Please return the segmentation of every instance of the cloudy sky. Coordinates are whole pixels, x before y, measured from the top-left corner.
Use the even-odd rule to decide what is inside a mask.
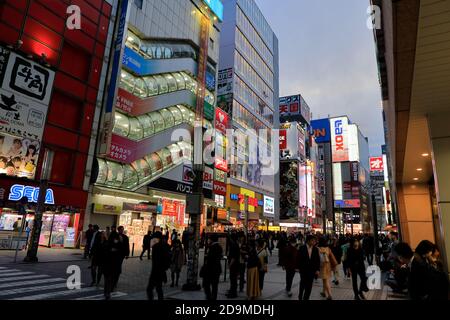
[[[348,115],[351,121],[358,124],[363,134],[369,138],[371,155],[381,155],[380,147],[384,142],[381,108],[381,99],[378,81],[373,34],[366,26],[368,15],[366,11],[370,0],[347,0],[343,1],[327,0],[255,0],[279,39],[280,59],[280,96],[301,93],[310,107],[314,118],[331,116]]]

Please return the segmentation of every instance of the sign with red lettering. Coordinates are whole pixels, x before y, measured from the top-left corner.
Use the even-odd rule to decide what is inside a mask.
[[[215,119],[215,129],[223,134],[226,134],[226,131],[228,123],[228,114],[223,111],[219,108],[216,108]]]
[[[227,161],[221,158],[216,156],[215,159],[215,168],[219,169],[223,171],[228,172]]]
[[[226,196],[226,194],[227,188],[225,183],[220,182],[216,180],[214,182],[214,190],[213,190],[215,194],[219,195]]]
[[[381,157],[371,157],[370,160],[370,170],[373,171],[384,171],[384,166],[383,157],[379,156]]]

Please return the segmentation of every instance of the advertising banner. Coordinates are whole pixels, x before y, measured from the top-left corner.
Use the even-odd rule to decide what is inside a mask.
[[[298,222],[299,194],[299,174],[299,170],[297,161],[289,161],[285,162],[281,162],[280,165],[280,219],[284,222]]]
[[[206,166],[204,167],[203,178],[203,188],[210,190],[213,190],[213,183],[214,169],[208,166]]]
[[[331,141],[330,120],[328,119],[322,119],[318,120],[312,120],[311,123],[312,131],[317,143],[324,143],[329,142]]]
[[[162,215],[177,217],[178,217],[178,209],[179,203],[178,201],[163,199],[162,202],[162,207],[163,205],[162,211]]]
[[[214,190],[213,190],[215,194],[219,195],[226,196],[226,192],[227,188],[225,183],[220,182],[216,180],[215,180],[213,184],[213,186]]]
[[[298,121],[303,119],[307,123],[309,124],[311,120],[311,114],[310,109],[306,102],[301,95],[293,95],[295,96],[281,97],[279,100],[279,108],[280,118],[283,120]]]
[[[280,141],[280,160],[291,160],[295,159],[299,160],[305,158],[305,134],[303,128],[296,122],[291,122],[289,123],[284,123],[280,125],[280,135],[279,133]]]
[[[307,178],[306,170],[306,166],[300,164],[299,169],[299,207],[306,207],[307,205],[307,182],[306,178]]]
[[[361,204],[359,199],[351,199],[349,200],[335,200],[335,205],[333,205],[337,208],[360,208],[360,206]]]
[[[219,108],[216,108],[215,119],[215,129],[224,135],[226,135],[226,132],[228,124],[228,114],[223,111]]]
[[[332,169],[333,173],[333,183],[334,199],[337,200],[342,200],[343,198],[343,184],[342,179],[341,164],[339,163],[333,163]]]
[[[226,183],[227,173],[223,171],[216,169],[215,168],[214,175],[214,180],[217,180],[219,182]]]
[[[331,131],[332,157],[332,161],[336,163],[337,162],[342,162],[349,161],[349,149],[348,144],[349,146],[348,129],[348,118],[344,117],[334,118],[330,119]]]
[[[34,179],[42,137],[52,90],[55,73],[51,69],[43,67],[31,60],[22,57],[0,46],[0,173],[6,173],[7,175]]]
[[[227,69],[219,70],[218,75],[218,90],[217,95],[220,96],[232,93],[233,89],[233,68],[229,68]]]
[[[383,157],[381,156],[377,157],[371,157],[370,160],[370,168],[371,172],[375,172],[377,171],[384,172],[384,166]]]
[[[349,161],[360,161],[359,139],[359,134],[357,125],[353,124],[349,124],[348,126],[349,156]]]
[[[157,210],[157,206],[143,203],[130,203],[124,202],[123,205],[123,211],[128,211],[145,212],[149,213],[150,212],[156,212]]]
[[[269,197],[264,195],[264,205],[263,210],[265,218],[266,217],[274,217],[275,212],[274,205],[274,199],[273,197]]]

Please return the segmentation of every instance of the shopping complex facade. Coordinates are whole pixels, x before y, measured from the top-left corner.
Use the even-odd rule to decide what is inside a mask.
[[[391,186],[395,218],[398,222],[401,238],[415,248],[421,240],[428,240],[437,244],[447,270],[450,260],[450,169],[450,128],[448,124],[450,117],[450,98],[449,94],[450,76],[449,66],[450,62],[450,34],[448,30],[450,15],[447,1],[411,0],[392,1],[386,0],[373,0],[372,4],[381,9],[381,21],[380,28],[374,30],[385,121],[388,167],[392,174]]]

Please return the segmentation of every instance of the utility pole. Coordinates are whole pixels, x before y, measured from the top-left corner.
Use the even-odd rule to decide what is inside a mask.
[[[26,257],[24,259],[25,262],[38,262],[37,254],[39,243],[39,239],[41,231],[43,214],[45,210],[45,200],[48,187],[48,181],[50,177],[53,162],[54,152],[48,149],[45,149],[43,163],[41,171],[39,190],[38,200],[36,209],[34,222],[33,229],[31,234],[31,238]]]
[[[245,214],[245,233],[247,241],[248,241],[248,209],[248,197],[246,194],[244,197],[244,204],[245,210],[244,208]]]

